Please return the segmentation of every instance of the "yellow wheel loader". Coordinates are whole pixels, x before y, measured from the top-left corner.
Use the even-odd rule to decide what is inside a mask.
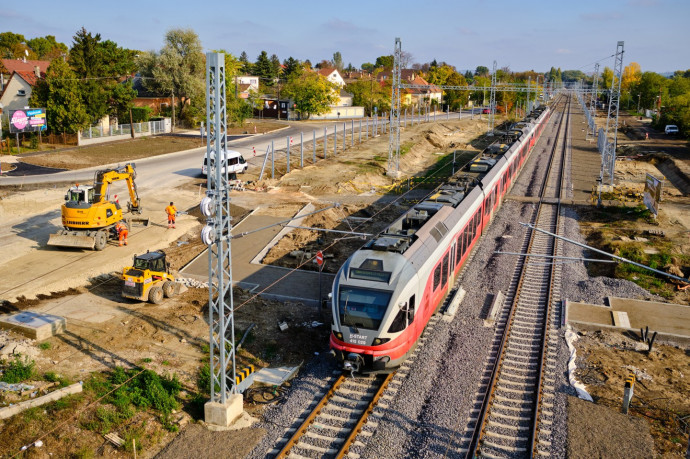
[[[121,180],[125,180],[128,187],[130,198],[128,205],[128,211],[134,214],[141,214],[142,209],[134,180],[136,176],[135,163],[129,163],[124,166],[116,169],[101,170],[96,172],[93,185],[76,185],[71,187],[65,196],[65,202],[61,208],[63,229],[57,233],[51,234],[48,242],[48,246],[70,247],[103,250],[106,246],[109,239],[117,239],[117,232],[114,227],[118,222],[124,221],[130,229],[133,223],[140,223],[147,227],[149,220],[142,218],[133,218],[123,219],[123,211],[118,201],[108,201],[108,190],[111,183]]]
[[[168,298],[182,292],[182,284],[175,281],[174,276],[170,273],[169,266],[166,262],[166,256],[163,251],[147,252],[148,253],[134,256],[133,266],[125,267],[122,274],[122,296],[126,298],[134,299],[142,301],[148,301],[154,304],[160,304],[165,296]]]

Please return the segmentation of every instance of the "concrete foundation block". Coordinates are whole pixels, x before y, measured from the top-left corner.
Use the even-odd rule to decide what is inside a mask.
[[[24,311],[19,313],[10,315],[0,316],[0,328],[15,331],[35,340],[41,341],[66,331],[66,318],[49,314],[44,314],[28,311]]]
[[[222,428],[226,427],[230,427],[232,423],[241,417],[243,412],[243,394],[231,394],[225,403],[208,401],[204,406],[205,422],[211,426],[217,426]]]

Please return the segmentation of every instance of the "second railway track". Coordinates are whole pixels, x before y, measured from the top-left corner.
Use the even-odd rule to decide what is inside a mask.
[[[555,238],[533,230],[527,230],[520,257],[504,303],[504,308],[497,322],[497,330],[491,355],[476,397],[475,408],[470,416],[468,428],[463,438],[465,446],[460,449],[466,456],[523,458],[549,455],[551,432],[550,426],[553,420],[553,399],[555,395],[555,370],[556,334],[551,332],[559,326],[555,305],[560,288],[560,267],[553,257],[559,257],[561,248]],[[569,102],[565,102],[547,172],[531,222],[535,226],[553,233],[561,233],[559,216],[563,174],[567,156],[569,112]]]

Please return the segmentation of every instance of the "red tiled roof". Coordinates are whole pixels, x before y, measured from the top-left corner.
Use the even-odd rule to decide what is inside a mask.
[[[336,70],[335,68],[322,68],[318,70],[318,73],[326,77],[328,76]]]
[[[2,59],[1,61],[3,65],[9,73],[18,72],[33,72],[35,67],[38,66],[41,73],[45,73],[47,69],[50,64],[50,61],[40,60],[28,60],[24,61],[20,59]]]
[[[38,78],[34,71],[15,71],[15,73],[21,77],[23,79],[31,86],[35,86],[35,85],[38,80]],[[42,72],[41,75],[42,78],[45,78],[45,73]]]

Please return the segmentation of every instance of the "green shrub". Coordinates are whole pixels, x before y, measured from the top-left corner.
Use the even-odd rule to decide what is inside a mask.
[[[23,358],[19,355],[17,355],[14,360],[8,363],[2,360],[3,371],[0,380],[1,381],[11,384],[20,383],[29,379],[34,375],[35,362],[27,357]]]
[[[51,348],[51,346],[50,342],[43,342],[39,344],[39,348],[42,350],[47,350]]]

